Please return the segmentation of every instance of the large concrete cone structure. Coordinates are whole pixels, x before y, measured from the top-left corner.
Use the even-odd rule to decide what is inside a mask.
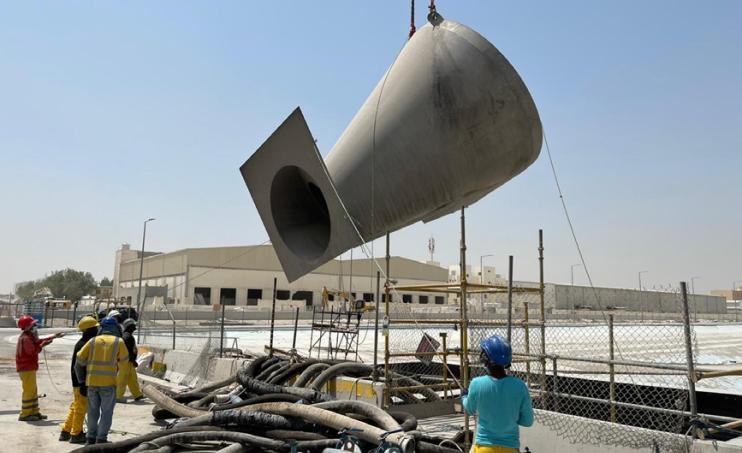
[[[296,279],[353,247],[421,220],[429,221],[473,203],[526,169],[538,157],[542,142],[542,128],[536,107],[524,83],[505,57],[487,40],[466,26],[443,19],[436,25],[427,24],[411,37],[323,162],[301,112],[298,108],[242,166],[241,171],[289,281]]]

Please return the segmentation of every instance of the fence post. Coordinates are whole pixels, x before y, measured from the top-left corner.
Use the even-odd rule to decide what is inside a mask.
[[[448,398],[448,375],[447,356],[448,352],[447,347],[447,332],[440,332],[439,334],[442,340],[442,347],[443,355],[442,359],[443,363],[443,381],[444,385],[443,389],[444,393],[444,399]]]
[[[298,326],[299,312],[299,307],[296,307],[295,316],[294,329],[293,333],[292,350],[296,350],[296,342]]]
[[[469,368],[468,353],[468,336],[467,295],[466,255],[465,216],[465,207],[462,206],[460,220],[461,224],[460,239],[460,282],[461,308],[460,312],[461,358],[461,370],[460,375],[462,380],[461,385],[462,391],[468,389]],[[470,443],[469,433],[470,431],[470,423],[468,411],[464,410],[464,451],[469,451]]]
[[[508,279],[507,298],[507,341],[512,344],[512,300],[513,278],[513,255],[510,255],[509,258]]]
[[[615,389],[615,367],[613,363],[609,364],[609,388],[610,410],[610,422],[616,423]],[[612,362],[614,360],[614,315],[610,313],[608,317],[609,339],[609,358]]]
[[[220,350],[219,357],[222,358],[223,356],[224,333],[224,332],[225,310],[226,306],[223,302],[221,305],[221,309],[220,342]]]
[[[697,410],[695,386],[696,376],[694,368],[694,363],[690,325],[690,317],[686,282],[680,282],[682,295],[684,331],[686,355],[688,372],[689,402],[691,417],[696,419],[697,415]]]
[[[374,342],[374,349],[372,379],[374,382],[378,380],[379,375],[378,370],[378,339],[379,319],[380,297],[380,271],[377,270],[376,289],[375,314]]]
[[[78,304],[73,304],[72,322],[72,327],[75,327],[76,325],[76,315]]]
[[[557,356],[553,356],[552,360],[553,372],[552,392],[553,392],[553,412],[559,412],[559,407],[558,394],[559,390],[558,385],[557,360]]]
[[[530,386],[531,361],[530,350],[530,332],[529,323],[528,302],[524,300],[524,325],[525,343],[526,363],[526,383],[529,388]]]
[[[277,279],[278,278],[274,277],[273,288],[272,306],[271,315],[270,339],[269,342],[269,357],[273,356],[274,327],[275,323],[276,298]],[[244,309],[243,311],[243,321],[244,319]]]
[[[546,373],[545,369],[546,361],[546,340],[545,307],[544,293],[545,289],[544,280],[544,257],[543,234],[543,230],[539,228],[539,266],[540,278],[539,282],[540,310],[540,325],[541,347],[541,391],[546,392]]]

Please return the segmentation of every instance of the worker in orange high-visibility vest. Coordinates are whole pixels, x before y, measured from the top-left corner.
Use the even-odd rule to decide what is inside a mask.
[[[39,352],[56,338],[63,336],[63,332],[44,338],[39,338],[37,321],[30,316],[24,315],[19,318],[17,326],[23,331],[17,340],[16,357],[16,368],[22,382],[22,402],[19,421],[39,421],[48,417],[41,414],[39,409],[36,376],[39,365]]]
[[[82,335],[75,345],[72,356],[71,365],[71,377],[73,389],[73,401],[70,406],[69,411],[59,437],[59,441],[68,441],[74,444],[83,444],[87,441],[83,430],[83,425],[87,410],[87,388],[84,381],[78,380],[75,370],[76,360],[76,355],[88,341],[97,335],[99,324],[96,318],[89,316],[85,316],[78,322],[78,328],[82,333]]]
[[[119,336],[118,322],[113,317],[107,317],[102,320],[99,335],[87,342],[77,354],[76,363],[76,370],[79,380],[84,381],[87,387],[88,401],[86,444],[108,443],[107,436],[111,426],[113,413],[116,399],[117,373],[119,366],[128,360],[128,351],[123,341]]]

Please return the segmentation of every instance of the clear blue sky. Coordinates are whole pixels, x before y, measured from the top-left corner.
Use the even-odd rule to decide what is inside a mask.
[[[67,267],[91,271],[98,278],[112,275],[115,249],[124,241],[139,248],[142,220],[153,215],[147,248],[166,251],[187,247],[253,244],[268,239],[237,168],[296,106],[301,106],[324,154],[330,148],[407,38],[409,1],[219,2],[0,2],[0,294],[15,282],[44,276],[47,271]],[[635,287],[639,270],[647,287],[698,277],[696,291],[728,286],[742,275],[742,26],[742,1],[488,2],[438,0],[439,12],[480,32],[505,54],[525,80],[538,106],[575,225],[596,285]],[[480,255],[494,253],[487,261],[504,274],[508,253],[516,256],[516,279],[537,279],[536,242],[538,228],[545,228],[547,280],[569,282],[569,265],[579,261],[561,210],[545,152],[527,171],[468,210],[469,260],[477,264]],[[435,259],[445,264],[458,262],[458,218],[450,216],[429,224],[418,224],[392,235],[393,254],[425,260],[429,235],[439,243]],[[417,26],[425,21],[425,2],[418,2]],[[576,269],[576,283],[585,283],[585,275]]]

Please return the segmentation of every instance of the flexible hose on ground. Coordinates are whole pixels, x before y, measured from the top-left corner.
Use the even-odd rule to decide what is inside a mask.
[[[216,405],[210,410],[215,411],[228,410],[259,403],[268,402],[296,402],[302,399],[301,397],[295,395],[283,393],[272,393],[253,397],[252,397],[237,403],[233,403],[218,405]]]
[[[249,376],[254,377],[258,373],[260,368],[264,362],[269,358],[265,354],[257,357],[253,360],[242,366],[240,369]]]
[[[286,430],[278,429],[266,430],[264,434],[268,437],[283,440],[327,440],[327,438],[321,434],[313,432],[307,431]]]
[[[353,374],[358,375],[367,376],[371,374],[373,370],[373,367],[369,365],[353,362],[345,362],[333,365],[323,371],[317,376],[309,387],[310,388],[318,391],[331,379],[339,375]]]
[[[279,362],[271,365],[266,368],[259,373],[254,379],[261,380],[259,381],[264,381],[272,372],[277,370],[283,366],[283,362]]]
[[[288,367],[282,372],[269,379],[267,383],[278,384],[283,384],[296,374],[304,370],[316,362],[315,360],[310,360],[305,362],[292,364]]]
[[[236,376],[230,376],[230,377],[208,384],[199,387],[195,389],[177,394],[178,398],[185,398],[193,396],[199,394],[199,398],[203,397],[202,393],[206,394],[231,384],[236,381]]]
[[[249,453],[254,448],[237,443],[228,446],[217,451],[216,453]]]
[[[142,389],[143,394],[155,403],[159,407],[179,417],[196,417],[204,414],[206,411],[199,409],[189,407],[183,404],[179,403],[163,394],[160,390],[151,385],[145,385]]]
[[[315,363],[303,371],[299,376],[295,382],[293,386],[300,387],[304,387],[317,375],[331,366],[331,364],[325,363]]]
[[[417,429],[418,423],[417,418],[413,415],[409,413],[400,411],[387,411],[387,412],[400,426],[405,432],[411,431]]]
[[[238,373],[238,380],[245,390],[251,393],[259,394],[280,393],[286,393],[298,396],[305,400],[310,402],[325,401],[329,400],[329,396],[321,392],[311,389],[296,387],[284,386],[272,384],[268,384],[257,379],[246,376],[242,373]]]
[[[387,431],[392,431],[401,429],[401,427],[393,417],[382,409],[376,406],[366,402],[357,400],[337,400],[314,404],[312,407],[316,407],[332,411],[338,413],[356,413],[368,417],[381,428]]]
[[[262,449],[278,451],[285,451],[289,450],[289,444],[283,441],[280,441],[245,433],[225,431],[196,431],[192,432],[177,433],[166,435],[140,445],[138,448],[131,450],[131,453],[147,451],[164,446],[193,442],[214,441],[218,441],[237,442],[246,445],[255,446]]]
[[[281,429],[295,429],[301,426],[299,423],[292,422],[285,417],[278,415],[259,412],[250,412],[233,409],[213,412],[177,422],[177,427],[192,426],[221,426],[234,425],[252,427],[267,427]]]
[[[461,453],[461,450],[441,446],[423,441],[419,441],[416,445],[416,452],[419,453]]]
[[[96,444],[90,445],[73,450],[71,453],[121,453],[128,452],[142,443],[151,441],[160,437],[177,433],[212,431],[223,431],[222,427],[179,427],[169,430],[163,430],[150,433],[106,444]]]
[[[244,407],[241,410],[257,411],[282,415],[289,417],[297,417],[313,423],[338,430],[349,429],[360,430],[357,437],[373,444],[378,445],[384,437],[389,441],[407,448],[414,448],[414,443],[409,442],[410,438],[403,433],[393,433],[387,435],[387,431],[371,425],[331,411],[308,405],[284,403],[263,403]]]

